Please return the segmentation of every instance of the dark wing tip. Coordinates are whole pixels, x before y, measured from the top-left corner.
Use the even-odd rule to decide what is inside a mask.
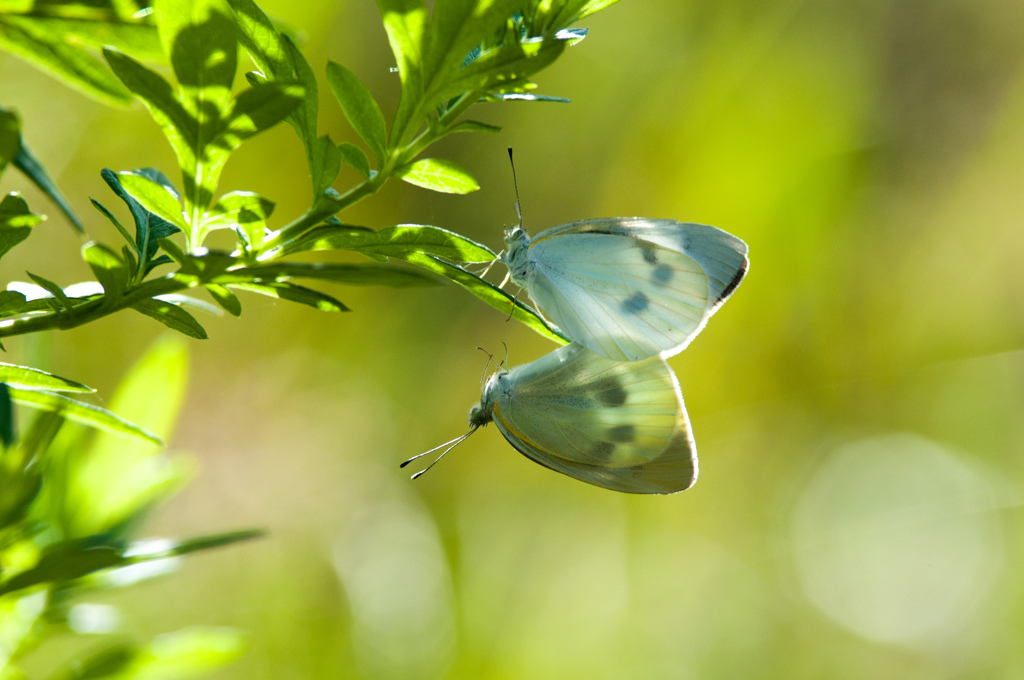
[[[741,266],[737,271],[734,277],[727,285],[714,303],[715,306],[722,304],[736,289],[744,278],[749,268],[749,260],[744,258]]]

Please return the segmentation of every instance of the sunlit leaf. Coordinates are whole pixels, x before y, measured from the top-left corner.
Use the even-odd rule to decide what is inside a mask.
[[[205,339],[209,336],[197,320],[179,306],[166,301],[155,299],[147,299],[133,304],[132,308],[158,321],[171,329],[197,339]]]
[[[321,311],[340,312],[351,311],[343,303],[330,296],[305,287],[290,283],[279,283],[259,284],[251,283],[236,283],[228,284],[231,288],[248,291],[269,297],[301,303],[315,308]]]
[[[424,188],[444,193],[463,194],[478,190],[479,186],[475,179],[465,170],[453,162],[441,159],[420,159],[395,171],[395,176],[411,184]]]
[[[34,368],[4,363],[0,363],[0,381],[16,388],[35,389],[54,391],[89,393],[96,390],[83,384]]]
[[[89,266],[97,280],[103,287],[104,291],[110,300],[117,300],[126,288],[130,278],[130,273],[124,261],[112,250],[105,245],[94,242],[89,242],[82,246],[82,257]]]
[[[0,46],[46,69],[80,91],[110,104],[125,105],[131,102],[130,96],[102,64],[86,52],[65,42],[44,25],[40,25],[29,17],[10,14],[0,14]]]
[[[27,204],[19,194],[12,192],[0,200],[0,257],[2,257],[15,246],[23,241],[30,235],[32,227],[42,222],[43,217],[35,214],[30,211]]]
[[[327,78],[332,91],[352,127],[375,155],[379,164],[383,162],[386,152],[386,131],[384,117],[377,103],[364,84],[348,69],[330,60],[327,67]]]
[[[59,411],[68,419],[85,425],[116,434],[140,437],[156,444],[162,443],[158,436],[108,410],[48,392],[11,388],[11,394],[15,402],[48,411]]]
[[[325,225],[312,230],[297,240],[282,247],[281,256],[306,251],[329,250],[354,250],[365,254],[402,258],[417,253],[433,255],[449,261],[467,263],[490,262],[498,256],[485,246],[458,234],[438,227],[423,225],[399,225],[375,231],[344,225]]]
[[[272,264],[250,267],[218,277],[218,281],[224,285],[234,285],[252,280],[259,283],[287,281],[292,278],[315,279],[350,285],[384,285],[398,287],[438,285],[438,281],[433,276],[425,276],[420,272],[411,269],[379,264],[308,263],[292,262],[280,262]]]

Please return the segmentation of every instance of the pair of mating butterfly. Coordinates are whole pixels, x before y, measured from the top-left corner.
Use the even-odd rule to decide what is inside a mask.
[[[502,257],[513,283],[526,290],[544,315],[574,342],[528,364],[495,372],[485,383],[480,403],[469,411],[470,432],[403,463],[448,446],[438,459],[492,419],[514,448],[537,463],[588,483],[621,492],[656,494],[674,493],[689,488],[697,479],[696,450],[678,381],[664,358],[683,350],[740,283],[748,268],[746,243],[715,227],[664,219],[613,218],[587,220],[553,227],[530,239],[520,225],[505,232],[506,249]]]

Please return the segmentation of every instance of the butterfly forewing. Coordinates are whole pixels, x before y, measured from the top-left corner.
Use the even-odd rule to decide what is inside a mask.
[[[530,241],[529,254],[533,272],[526,282],[531,298],[570,338],[611,359],[634,361],[663,352],[671,354],[682,350],[741,281],[747,266],[745,243],[727,233],[710,226],[639,218],[615,218],[577,222],[548,229]]]
[[[675,377],[665,362],[658,358],[628,363],[610,361],[574,343],[524,366],[513,369],[504,377],[505,388],[495,398],[493,417],[500,430],[516,449],[542,465],[589,483],[616,490],[637,493],[670,493],[688,488],[696,478],[696,455],[685,410]]]

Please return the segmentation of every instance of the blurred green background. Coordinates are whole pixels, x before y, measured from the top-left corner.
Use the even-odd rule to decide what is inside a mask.
[[[153,516],[146,534],[180,536],[254,526],[268,528],[269,539],[191,558],[178,573],[111,598],[125,609],[125,636],[145,636],[192,624],[237,626],[249,632],[251,651],[220,678],[1018,678],[1024,676],[1021,485],[1024,474],[1024,281],[1019,262],[1024,249],[1024,5],[1017,0],[926,0],[665,2],[625,0],[587,20],[591,36],[538,78],[543,93],[571,97],[571,105],[517,102],[483,107],[475,117],[505,127],[500,135],[454,135],[436,153],[474,172],[483,189],[466,197],[440,195],[395,182],[342,217],[374,228],[410,221],[451,228],[499,249],[502,229],[517,220],[505,146],[515,146],[525,225],[530,232],[587,217],[638,215],[711,223],[748,241],[752,265],[746,281],[689,349],[670,360],[681,381],[700,453],[701,479],[691,491],[672,497],[630,497],[578,483],[526,461],[492,427],[477,433],[424,478],[412,483],[396,464],[462,432],[486,361],[478,346],[524,364],[554,346],[458,289],[331,289],[355,311],[334,316],[249,295],[241,319],[203,318],[212,340],[192,342],[192,385],[172,448],[190,452],[199,466],[194,482]],[[116,234],[88,205],[88,196],[112,203],[98,170],[155,166],[174,176],[172,153],[145,111],[104,108],[5,54],[0,56],[1,102],[22,114],[24,136],[86,221],[90,236],[113,242]],[[327,58],[349,65],[392,112],[399,92],[387,43],[374,3],[267,0],[260,5],[306,35],[305,52],[321,76]],[[7,342],[9,362],[31,363],[92,385],[105,396],[163,327],[144,317],[125,313],[75,331]],[[243,147],[226,169],[221,190],[252,189],[278,202],[275,227],[304,210],[309,191],[305,159],[291,129],[283,125]],[[4,258],[3,280],[22,279],[26,268],[66,284],[89,278],[75,233],[19,174],[8,172],[2,189],[24,191],[31,207],[52,217],[30,241]],[[356,141],[328,94],[319,126],[337,141]],[[71,652],[59,643],[40,649],[32,662],[42,670]]]

